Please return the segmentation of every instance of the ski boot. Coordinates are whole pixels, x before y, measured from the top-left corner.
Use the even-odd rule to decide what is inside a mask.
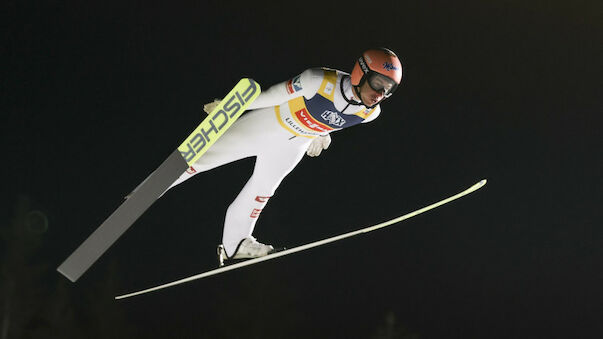
[[[276,251],[273,246],[260,243],[255,238],[250,236],[242,240],[238,245],[233,256],[229,257],[226,252],[224,247],[222,244],[218,246],[217,251],[218,259],[220,267],[224,266],[226,260],[230,260],[229,264],[243,260],[235,260],[237,259],[248,259],[260,257],[267,255]]]

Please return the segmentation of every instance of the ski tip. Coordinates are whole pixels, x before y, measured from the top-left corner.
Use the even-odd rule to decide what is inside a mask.
[[[467,192],[473,192],[479,189],[484,186],[487,182],[487,180],[486,179],[482,179],[482,180],[475,184],[469,188],[468,187]]]

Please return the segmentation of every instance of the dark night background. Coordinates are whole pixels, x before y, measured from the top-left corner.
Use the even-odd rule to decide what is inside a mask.
[[[1,123],[4,177],[0,225],[2,338],[600,338],[603,328],[603,233],[601,229],[601,95],[603,23],[601,1],[495,1],[273,2],[190,2],[175,4],[128,1],[117,4],[104,2],[12,1],[3,2]],[[215,247],[220,241],[225,210],[250,175],[254,160],[246,159],[201,175],[163,196],[75,285],[56,272],[56,267],[120,204],[122,197],[153,171],[205,116],[201,105],[226,94],[241,77],[252,77],[265,88],[312,67],[324,66],[349,71],[363,49],[387,45],[407,63],[405,86],[382,105],[383,115],[372,123],[334,133],[332,146],[318,158],[306,157],[284,181],[260,218],[254,235],[265,242],[292,247],[386,221],[454,194],[487,177],[488,185],[472,195],[389,228],[225,274],[122,301],[113,300],[114,296],[203,272],[216,266]]]

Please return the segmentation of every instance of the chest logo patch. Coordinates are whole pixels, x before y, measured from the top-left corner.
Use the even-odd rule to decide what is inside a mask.
[[[340,115],[335,112],[327,110],[320,114],[322,118],[330,124],[333,125],[340,127],[344,125],[346,122]]]
[[[293,78],[288,81],[287,80],[286,86],[287,92],[290,94],[292,94],[301,90],[303,90],[302,89],[300,77],[299,75]]]

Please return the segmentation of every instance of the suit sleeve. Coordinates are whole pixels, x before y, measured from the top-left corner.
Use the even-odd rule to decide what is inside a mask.
[[[263,91],[254,102],[252,102],[248,108],[250,110],[261,108],[277,106],[297,97],[303,96],[308,99],[314,96],[318,90],[322,81],[323,73],[321,69],[309,69],[289,80],[271,86],[268,90]]]

